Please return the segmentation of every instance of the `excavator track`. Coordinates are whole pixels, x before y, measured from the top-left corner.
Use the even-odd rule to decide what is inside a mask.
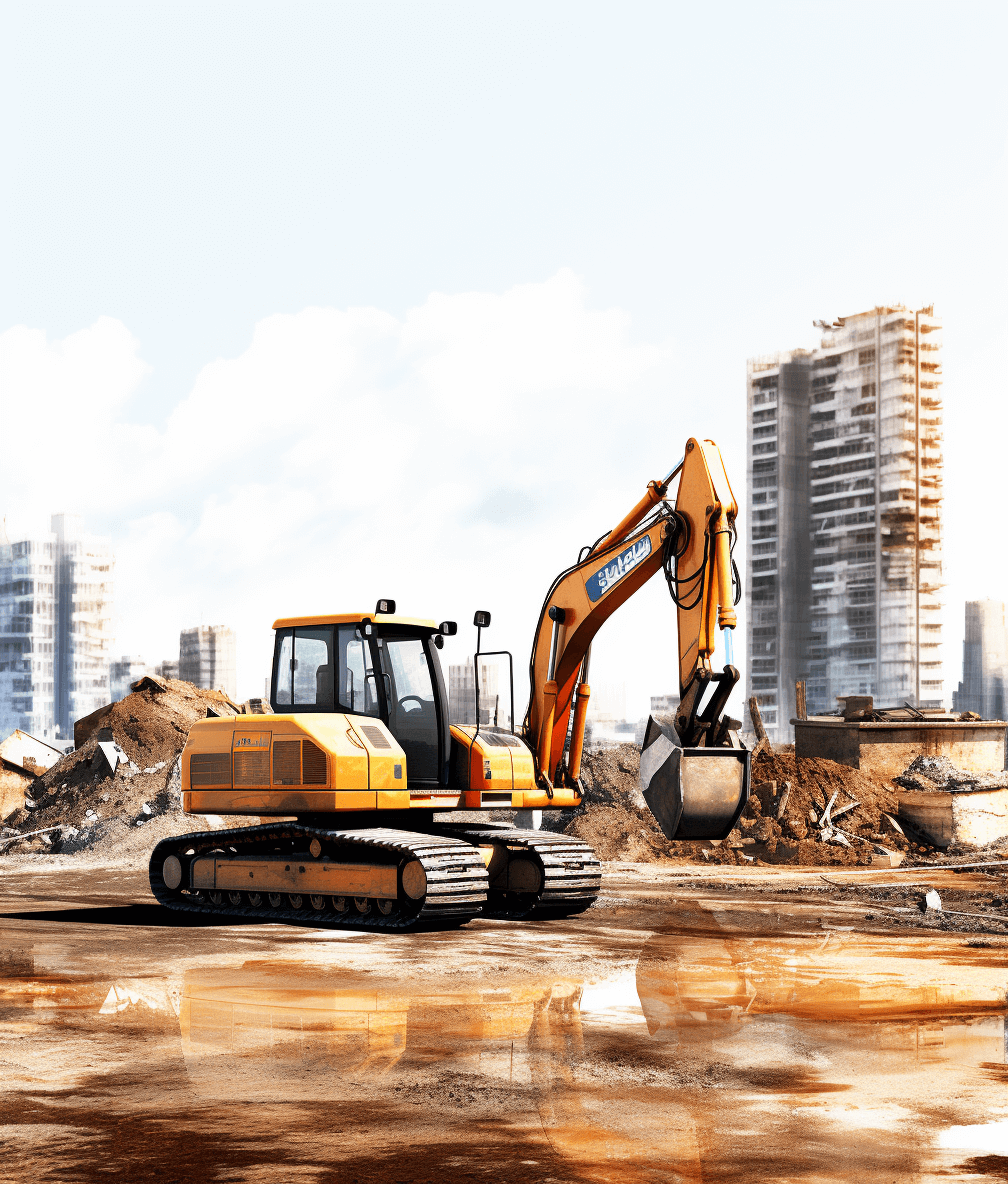
[[[378,828],[340,831],[290,822],[235,829],[195,832],[163,840],[154,848],[149,867],[151,889],[158,902],[173,910],[225,919],[243,917],[269,921],[299,922],[327,928],[345,927],[390,930],[463,924],[482,911],[487,900],[488,878],[482,854],[462,837]],[[190,865],[199,858],[224,862],[243,860],[246,866],[256,866],[255,860],[285,861],[302,868],[325,861],[337,864],[360,864],[363,860],[386,869],[399,868],[399,889],[396,901],[363,898],[364,912],[352,897],[314,896],[303,893],[193,890],[190,886]],[[402,890],[402,867],[415,861],[423,867],[426,889],[422,899],[410,900]],[[165,883],[163,871],[171,855],[181,863],[182,880],[174,890]],[[320,846],[317,858],[310,853],[313,840]],[[346,911],[337,911],[337,900]]]
[[[490,865],[491,877],[489,911],[513,917],[533,915],[542,917],[572,915],[588,909],[598,896],[601,885],[601,863],[593,850],[587,843],[567,835],[552,832],[500,827],[486,829],[452,825],[441,829],[438,833],[460,838],[477,846],[506,847],[510,857],[521,856],[530,857],[541,873],[541,884],[537,893],[510,892],[505,888],[494,889],[494,883],[501,884],[501,872],[494,876],[495,864]]]

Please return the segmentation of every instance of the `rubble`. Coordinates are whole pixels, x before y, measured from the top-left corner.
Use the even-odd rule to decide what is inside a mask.
[[[629,744],[585,755],[582,766],[583,805],[572,813],[545,818],[544,826],[577,836],[590,843],[602,859],[653,862],[685,860],[712,863],[781,863],[814,866],[899,865],[907,854],[923,855],[931,849],[910,841],[895,822],[897,791],[892,784],[875,780],[870,774],[824,758],[795,758],[793,745],[753,754],[750,799],[732,835],[722,842],[668,842],[647,809],[638,788],[639,751]]]
[[[906,789],[927,792],[964,788],[997,788],[1008,787],[1008,771],[978,773],[960,769],[946,757],[921,755],[914,759],[903,773],[894,778],[895,784]]]
[[[30,782],[23,807],[9,815],[0,838],[0,853],[16,854],[37,851],[70,854],[85,851],[117,858],[121,855],[139,858],[164,835],[202,828],[200,820],[183,815],[180,807],[181,755],[191,724],[206,717],[209,710],[221,715],[240,712],[222,692],[201,689],[180,680],[142,679],[129,696],[94,713],[87,728],[75,730],[78,736],[87,735],[83,743]],[[257,818],[242,818],[228,824],[240,825],[258,822]]]

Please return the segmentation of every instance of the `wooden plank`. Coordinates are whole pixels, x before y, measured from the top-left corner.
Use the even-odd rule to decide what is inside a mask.
[[[749,709],[757,739],[757,743],[753,751],[753,756],[763,751],[772,752],[770,743],[765,730],[756,696],[752,695],[749,700]]]
[[[807,720],[806,693],[806,684],[805,680],[797,680],[795,685],[796,687],[796,718],[803,721]]]

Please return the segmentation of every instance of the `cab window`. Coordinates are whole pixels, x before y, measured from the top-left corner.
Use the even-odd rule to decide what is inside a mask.
[[[314,628],[296,629],[294,634],[293,690],[295,707],[312,707],[320,711],[333,711],[334,671],[332,657],[332,627]]]
[[[357,626],[340,626],[337,632],[337,700],[339,709],[360,714],[379,716],[380,711],[375,674],[372,666],[370,647]]]
[[[292,700],[293,631],[287,630],[279,634],[277,640],[277,650],[276,667],[274,683],[275,691],[273,707],[291,706]]]

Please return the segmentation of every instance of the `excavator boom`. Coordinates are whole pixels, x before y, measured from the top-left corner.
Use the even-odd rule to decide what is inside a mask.
[[[688,440],[682,462],[662,481],[650,481],[645,495],[624,519],[555,579],[544,602],[536,631],[530,665],[531,692],[523,736],[537,760],[537,775],[547,791],[563,785],[578,785],[590,686],[587,678],[591,641],[606,620],[659,570],[663,570],[677,608],[680,702],[674,731],[655,723],[650,744],[662,735],[668,745],[693,752],[726,749],[743,754],[723,713],[739,673],[730,663],[718,674],[712,667],[717,628],[734,630],[737,581],[731,555],[738,509],[718,447],[712,440]],[[725,754],[703,762],[702,757],[676,757],[676,767],[701,794],[705,777],[715,777],[723,802],[716,806],[697,804],[698,816],[709,806],[707,821],[686,822],[684,828],[718,832],[690,837],[721,837],[726,820],[734,824],[739,797],[748,784],[748,757]],[[682,801],[678,811],[653,810],[660,821],[676,816],[675,831],[684,838]],[[683,775],[666,770],[678,797],[682,799]],[[671,483],[679,476],[675,507],[669,504]],[[713,685],[710,699],[700,711],[705,691]]]

